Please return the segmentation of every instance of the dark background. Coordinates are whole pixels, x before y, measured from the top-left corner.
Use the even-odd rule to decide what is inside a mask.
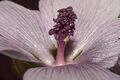
[[[12,60],[10,58],[0,54],[0,80],[23,80],[18,77],[13,69],[12,64]],[[25,7],[33,10],[37,10],[38,8],[38,4],[39,0],[10,0],[13,1],[19,4],[24,6]],[[1,1],[2,0],[0,0],[0,1]]]

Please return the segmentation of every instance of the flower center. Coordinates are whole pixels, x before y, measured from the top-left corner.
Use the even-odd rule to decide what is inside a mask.
[[[53,20],[56,24],[55,23],[54,28],[49,30],[49,35],[54,35],[55,38],[57,42],[57,52],[55,64],[57,65],[61,65],[65,64],[64,56],[64,52],[65,46],[67,42],[67,41],[71,38],[69,37],[74,35],[75,25],[75,21],[77,18],[76,14],[74,12],[72,7],[71,6],[66,8],[60,9],[56,12],[60,13],[58,14],[56,19],[53,19]]]

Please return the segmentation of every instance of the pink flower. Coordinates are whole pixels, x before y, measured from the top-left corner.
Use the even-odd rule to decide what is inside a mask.
[[[109,71],[108,68],[109,68],[115,65],[118,59],[120,52],[120,21],[118,17],[118,16],[120,12],[120,1],[118,0],[40,0],[39,7],[39,11],[32,11],[27,9],[12,2],[8,1],[4,1],[0,2],[0,46],[1,54],[3,54],[16,59],[33,62],[40,64],[44,64],[46,66],[44,67],[40,67],[29,69],[25,74],[23,79],[26,80],[120,80],[120,76]],[[48,34],[49,30],[53,29],[54,24],[53,18],[57,18],[58,12],[57,14],[57,10],[69,7],[70,5],[73,9],[74,13],[77,15],[77,19],[75,21],[75,25],[74,36],[72,36],[68,35],[61,39],[65,42],[66,45],[59,47],[58,44],[59,44],[57,39],[55,39],[55,37],[57,35],[51,36]],[[58,50],[56,54],[58,56],[54,56],[52,52],[50,50],[55,48]],[[66,39],[68,39],[67,41],[66,43]],[[11,53],[8,52],[11,51]]]

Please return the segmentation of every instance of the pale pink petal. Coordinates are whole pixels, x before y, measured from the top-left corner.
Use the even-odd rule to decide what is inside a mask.
[[[16,42],[15,41],[13,42],[8,41],[7,39],[1,36],[0,37],[0,54],[3,54],[12,58],[15,58],[16,59],[28,61],[40,63],[40,60],[37,59],[31,54],[27,51],[21,48],[14,45]]]
[[[85,61],[92,63],[95,63],[103,67],[108,68],[109,68],[115,65],[117,62],[120,52],[120,19],[115,19],[117,20],[113,20],[104,24],[100,26],[99,27],[89,39],[88,37],[88,42],[87,42],[85,46],[84,44],[83,50],[81,54],[80,58],[78,58],[78,62],[79,61],[81,62],[84,58],[84,62]]]
[[[75,45],[78,45],[74,47],[77,48],[85,42],[83,42],[87,36],[91,36],[89,35],[94,32],[98,25],[100,25],[107,21],[115,18],[118,17],[118,16],[120,12],[120,1],[118,0],[40,0],[39,5],[40,10],[42,17],[42,22],[45,23],[45,26],[48,30],[52,28],[54,24],[53,22],[53,18],[57,18],[56,17],[58,13],[57,12],[58,9],[65,8],[69,6],[72,6],[75,12],[76,13],[78,18],[76,22],[76,26],[75,37],[74,37],[76,41]],[[54,40],[53,37],[52,40]],[[79,45],[78,43],[79,41]]]
[[[60,66],[54,67],[42,67],[34,68],[30,69],[25,73],[24,78],[23,80],[120,80],[120,76],[113,73],[108,70],[96,65],[86,64],[76,65],[77,64],[73,65]]]
[[[45,24],[41,22],[41,18],[39,13],[34,11],[31,11],[12,2],[8,1],[3,1],[1,2],[0,3],[0,33],[6,41],[3,43],[9,43],[9,46],[14,46],[14,48],[20,49],[25,51],[28,53],[22,53],[22,55],[27,55],[27,57],[29,57],[31,56],[35,58],[41,62],[41,61],[46,64],[48,65],[52,64],[52,63],[54,60],[51,53],[50,54],[50,49],[52,46],[52,44],[48,34],[44,25]],[[3,49],[4,51],[5,49],[5,48]],[[8,46],[7,44],[6,48],[7,46]],[[11,55],[10,53],[9,55]]]

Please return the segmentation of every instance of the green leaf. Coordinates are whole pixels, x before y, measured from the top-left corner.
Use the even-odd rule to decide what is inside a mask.
[[[43,67],[43,65],[35,63],[23,61],[13,59],[12,61],[13,67],[13,68],[18,76],[23,76],[27,69],[28,70],[30,68],[39,67]]]

